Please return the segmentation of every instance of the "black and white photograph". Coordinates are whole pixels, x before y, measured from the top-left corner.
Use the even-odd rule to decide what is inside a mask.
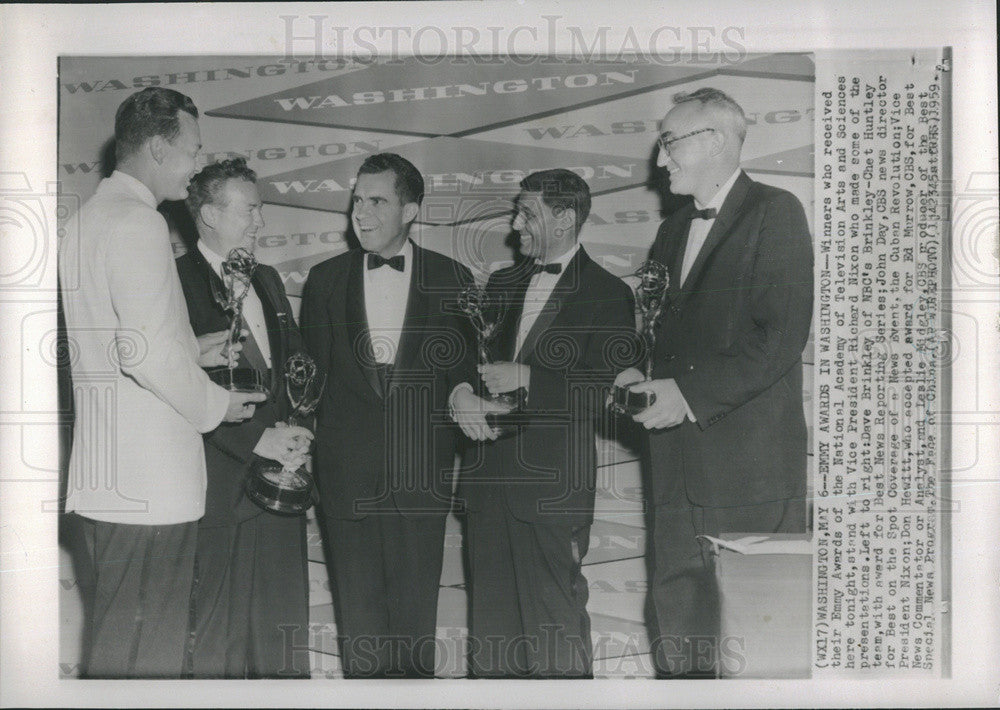
[[[964,1],[939,26],[913,8],[912,26],[893,26],[899,8],[749,8],[725,1],[671,15],[662,5],[574,8],[551,2],[11,6],[4,22],[26,32],[3,50],[4,96],[17,108],[3,121],[4,381],[2,705],[165,705],[493,707],[995,704],[996,628],[998,234],[994,7]],[[45,46],[32,58],[29,31]]]

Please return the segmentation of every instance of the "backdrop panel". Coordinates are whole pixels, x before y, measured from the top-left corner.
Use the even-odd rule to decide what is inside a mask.
[[[596,198],[582,239],[611,272],[626,275],[643,260],[661,218],[679,204],[654,167],[657,126],[675,93],[712,85],[730,93],[746,110],[751,128],[744,149],[744,168],[754,177],[790,190],[802,200],[811,219],[813,63],[807,54],[750,55],[738,63],[675,62],[667,66],[648,61],[569,61],[556,57],[422,60],[415,57],[386,63],[331,60],[283,62],[270,57],[64,57],[60,63],[60,174],[62,191],[87,199],[111,164],[114,110],[129,93],[145,86],[169,86],[190,95],[202,113],[203,162],[242,154],[259,174],[267,224],[258,239],[258,257],[279,270],[296,307],[304,278],[312,264],[347,249],[352,237],[346,216],[356,169],[368,154],[390,150],[410,158],[425,175],[429,191],[413,237],[423,245],[464,261],[480,278],[512,259],[507,242],[512,197],[525,173],[551,167],[569,167],[586,179]]]

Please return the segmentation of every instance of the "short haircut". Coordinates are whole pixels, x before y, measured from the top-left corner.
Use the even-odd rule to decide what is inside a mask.
[[[567,169],[557,168],[536,172],[528,175],[520,183],[521,190],[541,193],[542,202],[554,210],[574,209],[576,217],[576,231],[578,235],[589,214],[591,206],[591,197],[588,185],[579,175]]]
[[[741,106],[727,94],[720,90],[714,88],[704,87],[690,93],[677,93],[672,97],[675,105],[692,102],[697,102],[715,112],[717,116],[727,123],[732,131],[738,138],[741,144],[745,139],[747,131],[746,116]]]
[[[118,161],[129,157],[138,151],[146,141],[155,136],[162,136],[172,143],[178,136],[180,129],[179,111],[184,111],[197,120],[199,111],[188,96],[174,90],[160,87],[148,87],[133,94],[123,101],[116,112],[115,125],[116,157]]]
[[[395,176],[394,189],[403,204],[414,203],[420,205],[424,196],[424,180],[418,169],[409,161],[398,154],[390,153],[379,153],[368,156],[362,164],[357,175],[368,174],[377,174],[389,171],[393,172]]]
[[[193,177],[188,187],[188,195],[185,201],[192,218],[197,222],[201,207],[206,204],[221,204],[221,194],[227,181],[231,179],[240,179],[250,183],[255,183],[257,177],[255,171],[247,167],[246,159],[240,157],[216,162],[206,166]]]

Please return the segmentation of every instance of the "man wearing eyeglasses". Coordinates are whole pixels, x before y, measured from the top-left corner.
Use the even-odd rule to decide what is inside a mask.
[[[753,181],[739,168],[747,121],[740,106],[720,90],[706,88],[673,97],[675,104],[662,120],[657,165],[669,171],[671,191],[694,199],[662,222],[649,257],[666,265],[670,273],[668,300],[656,334],[653,380],[634,385],[632,390],[656,393],[655,404],[633,417],[648,430],[654,521],[654,573],[651,588],[660,634],[653,644],[658,673],[664,677],[715,677],[720,650],[718,597],[710,559],[696,537],[703,534],[805,532],[806,435],[802,393],[802,354],[809,332],[813,298],[812,243],[802,205],[792,193]],[[618,375],[617,385],[643,380],[640,371],[631,368]]]

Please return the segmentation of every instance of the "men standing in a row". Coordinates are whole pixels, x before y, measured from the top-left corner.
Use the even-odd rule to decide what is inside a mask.
[[[706,88],[678,96],[660,126],[658,165],[669,170],[671,191],[693,197],[693,203],[673,213],[661,226],[649,256],[667,266],[671,275],[668,300],[656,337],[653,381],[632,388],[657,394],[655,404],[633,418],[648,429],[654,512],[654,577],[651,589],[661,635],[653,645],[659,673],[668,677],[712,677],[719,641],[719,603],[710,561],[696,538],[699,534],[805,532],[806,434],[802,395],[802,353],[808,337],[812,309],[813,281],[811,240],[802,206],[791,193],[753,181],[738,167],[747,124],[742,108],[720,90]],[[643,379],[638,369],[620,373],[619,385]]]
[[[261,264],[253,272],[252,285],[243,302],[246,331],[237,366],[257,369],[270,384],[270,397],[258,406],[253,417],[238,425],[223,424],[205,436],[208,479],[205,514],[199,522],[194,589],[192,593],[193,650],[191,671],[196,678],[309,677],[308,656],[286,656],[286,649],[305,646],[308,638],[308,587],[304,515],[287,516],[264,511],[246,496],[244,486],[250,465],[259,456],[298,468],[307,458],[312,432],[299,426],[275,426],[287,413],[284,376],[284,361],[301,347],[298,333],[280,276],[272,267]],[[199,336],[227,329],[230,318],[213,296],[213,281],[221,286],[223,262],[232,249],[241,247],[253,252],[263,221],[255,174],[241,157],[209,165],[191,179],[186,203],[198,230],[198,242],[176,262],[193,330]]]
[[[326,538],[331,554],[338,627],[345,677],[433,677],[437,602],[443,555],[445,518],[450,508],[456,427],[447,419],[447,398],[458,377],[465,378],[464,358],[472,356],[463,332],[466,325],[453,309],[461,288],[472,280],[466,268],[440,254],[420,248],[408,239],[409,228],[418,214],[424,191],[423,177],[411,163],[396,154],[375,154],[366,159],[359,171],[353,195],[352,225],[362,247],[313,266],[306,283],[300,315],[304,343],[328,378],[318,413],[315,458]]]
[[[633,297],[626,284],[595,263],[579,243],[579,234],[591,208],[588,184],[571,170],[555,169],[534,173],[522,180],[512,227],[520,233],[520,252],[526,259],[492,274],[487,285],[488,301],[507,303],[496,340],[496,362],[479,367],[487,392],[482,400],[473,393],[474,379],[456,388],[452,400],[454,416],[471,439],[488,442],[465,458],[457,497],[469,505],[467,543],[471,569],[471,618],[472,674],[481,677],[591,677],[593,673],[587,584],[580,567],[588,549],[595,497],[596,459],[595,425],[616,372],[625,364],[608,358],[635,333]],[[489,396],[514,391],[523,386],[528,393],[520,416],[524,421],[513,436],[497,438],[482,412],[492,409]]]
[[[147,88],[127,98],[117,110],[115,125],[117,169],[79,211],[80,234],[61,241],[59,268],[68,337],[77,355],[72,365],[76,412],[66,510],[76,514],[67,518],[86,539],[87,559],[96,586],[85,601],[88,623],[84,674],[90,677],[178,677],[182,672],[198,520],[204,514],[206,481],[205,456],[200,433],[213,430],[223,421],[235,422],[250,417],[263,395],[232,394],[212,383],[199,366],[199,345],[190,327],[164,219],[155,209],[162,199],[185,199],[200,145],[196,108],[188,97],[169,89]]]

